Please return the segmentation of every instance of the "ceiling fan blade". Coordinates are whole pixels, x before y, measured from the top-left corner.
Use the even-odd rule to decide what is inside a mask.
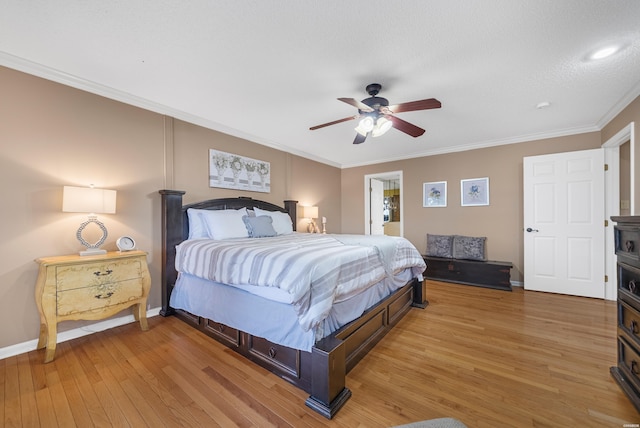
[[[414,137],[422,136],[425,132],[425,130],[405,121],[394,116],[389,116],[389,118],[392,122],[394,128],[398,129],[398,130]]]
[[[362,111],[366,112],[370,112],[374,111],[374,109],[367,105],[363,103],[352,98],[338,98],[338,100],[342,101],[357,108]]]
[[[310,130],[314,130],[328,126],[344,122],[351,120],[357,119],[360,115],[354,115],[356,116],[352,116],[345,118],[341,119],[330,122],[315,126],[309,128]]]
[[[353,142],[353,144],[359,144],[364,143],[365,139],[366,141],[366,136],[362,136],[360,133],[356,133],[356,136]]]
[[[394,113],[398,113],[410,111],[425,110],[432,109],[441,108],[441,102],[434,98],[433,98],[423,100],[404,103],[393,105],[388,107],[389,110]]]

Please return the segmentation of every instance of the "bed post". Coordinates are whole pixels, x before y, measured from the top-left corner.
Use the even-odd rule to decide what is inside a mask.
[[[414,278],[413,289],[414,287],[414,294],[412,306],[424,309],[430,304],[426,297],[426,280],[420,281]]]
[[[345,345],[343,341],[330,335],[318,341],[312,350],[311,396],[305,401],[306,405],[326,418],[331,419],[352,395],[351,391],[345,387],[346,369],[346,362]]]
[[[174,310],[169,305],[169,301],[172,289],[177,279],[177,273],[175,269],[175,257],[176,255],[175,246],[183,240],[182,209],[182,196],[187,192],[174,190],[160,190],[161,197],[162,227],[162,272],[161,276],[162,296],[162,308],[159,314],[166,317],[173,314]]]

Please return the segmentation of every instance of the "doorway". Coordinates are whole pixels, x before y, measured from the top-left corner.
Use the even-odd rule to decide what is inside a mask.
[[[403,203],[402,190],[403,186],[402,171],[393,171],[381,173],[365,175],[364,185],[365,197],[365,234],[369,235],[382,234],[392,236],[403,236]]]
[[[604,290],[604,298],[608,300],[616,300],[617,288],[616,259],[614,249],[614,242],[613,225],[609,217],[619,215],[636,215],[634,200],[635,162],[634,122],[631,122],[601,146],[604,150],[604,163],[609,166],[604,176],[604,216],[605,226],[604,249],[604,267],[605,271]]]
[[[634,122],[631,122],[602,145],[605,150],[605,163],[609,166],[608,172],[605,176],[605,220],[609,221],[605,237],[605,268],[608,281],[605,285],[605,300],[617,300],[617,274],[613,225],[610,220],[610,216],[625,215],[636,215],[634,199],[635,191],[635,155]]]

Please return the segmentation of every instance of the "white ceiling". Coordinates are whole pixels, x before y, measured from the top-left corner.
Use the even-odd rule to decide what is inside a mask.
[[[330,0],[326,1],[230,0],[60,0],[56,1],[0,0],[0,64],[339,167],[346,167],[599,130],[640,93],[640,0]],[[384,85],[380,94],[394,104],[434,97],[442,102],[442,109],[401,113],[397,116],[428,131],[416,139],[395,130],[353,146],[355,120],[313,131],[308,127],[357,114],[356,109],[335,99],[339,97],[366,99],[365,85],[375,82]],[[613,43],[624,46],[619,53],[602,61],[587,61],[587,55],[595,49]],[[547,109],[535,109],[543,100],[551,104]]]

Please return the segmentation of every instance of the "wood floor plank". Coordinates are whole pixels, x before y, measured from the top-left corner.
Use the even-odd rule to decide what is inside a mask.
[[[218,426],[385,427],[433,418],[455,417],[471,428],[519,427],[617,427],[640,423],[640,415],[609,374],[609,367],[616,364],[616,302],[526,291],[516,287],[513,292],[427,281],[427,297],[431,304],[424,310],[412,309],[389,334],[347,375],[346,383],[354,395],[331,421],[324,418],[303,405],[308,395],[271,373],[236,354],[176,318],[150,317],[148,331],[142,332],[137,322],[60,344],[53,363],[43,364],[43,350],[0,361],[0,426],[22,426],[33,408],[41,426]]]
[[[7,399],[5,394],[6,372],[5,367],[5,363],[8,359],[2,359],[0,362],[0,422],[4,423],[5,419],[4,417],[5,411],[5,404]]]
[[[20,404],[22,416],[22,427],[38,427],[40,424],[37,408],[37,403],[35,397],[34,385],[32,375],[28,354],[17,355],[17,364],[19,381],[20,395]]]
[[[8,427],[18,427],[22,426],[21,399],[19,392],[19,381],[17,363],[17,357],[8,357],[5,361],[4,394],[4,417],[3,426]]]

